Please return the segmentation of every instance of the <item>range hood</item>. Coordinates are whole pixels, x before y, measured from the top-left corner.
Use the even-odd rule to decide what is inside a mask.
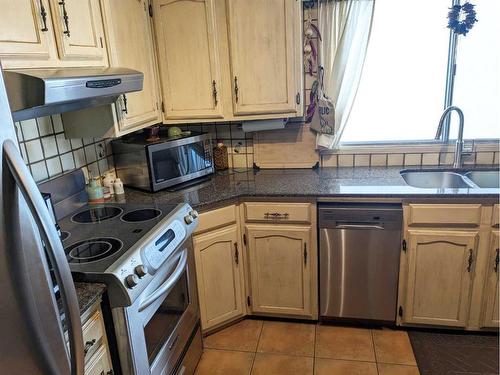
[[[109,104],[115,102],[119,95],[130,92],[139,91],[143,89],[143,73],[128,68],[68,68],[64,69],[37,70],[27,69],[3,72],[14,121],[18,121],[97,106]]]

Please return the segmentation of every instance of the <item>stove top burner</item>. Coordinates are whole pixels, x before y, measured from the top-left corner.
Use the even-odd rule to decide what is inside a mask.
[[[121,219],[126,222],[141,222],[151,220],[161,215],[162,213],[160,210],[156,209],[149,208],[147,209],[139,209],[132,211],[129,212],[124,215],[123,215]]]
[[[61,241],[64,241],[70,237],[70,232],[66,231],[61,231],[61,233],[60,237]]]
[[[121,208],[113,206],[104,206],[102,207],[94,207],[76,214],[71,218],[72,221],[78,223],[98,223],[107,220],[111,219],[121,214],[123,211]]]
[[[66,253],[68,254],[68,258],[69,263],[87,263],[103,259],[115,253],[121,249],[123,244],[120,240],[113,238],[102,237],[104,238],[95,238],[78,242],[66,248]]]

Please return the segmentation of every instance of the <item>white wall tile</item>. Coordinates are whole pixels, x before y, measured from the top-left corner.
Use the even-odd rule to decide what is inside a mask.
[[[37,122],[40,135],[41,136],[49,135],[54,133],[52,125],[52,122],[50,117],[43,117],[37,119]]]
[[[36,182],[37,182],[48,179],[49,175],[48,174],[47,168],[44,161],[36,163],[30,165],[30,170],[33,177]]]
[[[354,164],[354,155],[348,154],[342,154],[338,155],[338,163],[340,167],[352,167]]]
[[[478,152],[476,158],[476,164],[481,164],[486,165],[493,164],[494,160],[494,153],[492,152]]]
[[[63,124],[62,120],[61,115],[57,114],[59,115],[54,115],[53,114],[52,119],[54,130],[57,133],[62,132],[64,131]]]
[[[94,162],[97,160],[97,156],[95,147],[92,143],[91,145],[85,146],[84,151],[85,149],[85,154],[87,161],[89,164]]]
[[[354,162],[356,167],[366,167],[370,165],[370,155],[361,154],[357,154],[356,156],[355,154],[355,158]]]
[[[336,154],[329,154],[327,155],[322,155],[321,159],[322,161],[322,167],[338,167],[337,156]]]
[[[17,135],[18,142],[24,140],[21,129],[21,125],[20,122],[16,122],[15,125],[16,137]]]
[[[427,166],[435,166],[439,165],[439,153],[430,153],[426,154],[423,154],[422,159],[422,165]]]
[[[25,143],[28,159],[30,163],[33,163],[38,161],[43,160],[44,157],[40,140],[38,139],[34,139],[36,140],[29,141]]]
[[[56,136],[57,146],[58,144],[59,153],[63,154],[71,150],[71,145],[69,140],[65,138],[65,135],[63,134],[59,134]]]
[[[371,157],[371,166],[386,166],[387,164],[387,154],[372,154]]]
[[[75,165],[73,155],[71,152],[68,152],[68,153],[61,155],[61,162],[63,171],[70,171],[74,169],[75,169]]]
[[[21,123],[21,127],[24,139],[25,140],[30,140],[39,137],[38,128],[35,119],[29,119],[31,120],[22,121]]]
[[[58,148],[57,150],[56,140],[55,136],[49,136],[47,137],[41,138],[41,140],[45,156],[45,158],[49,158],[58,154]]]
[[[390,166],[402,166],[404,161],[404,155],[402,154],[388,154],[387,161],[387,165]]]
[[[420,154],[405,154],[404,161],[404,165],[407,166],[420,166],[421,164],[422,159],[422,155]]]
[[[59,157],[55,157],[46,160],[49,177],[53,177],[58,175],[62,173],[62,169],[61,162]]]
[[[82,139],[70,139],[71,147],[74,150],[83,147],[83,143]]]
[[[84,151],[83,149],[80,149],[73,151],[73,154],[76,168],[79,168],[85,165],[86,163],[86,161]]]

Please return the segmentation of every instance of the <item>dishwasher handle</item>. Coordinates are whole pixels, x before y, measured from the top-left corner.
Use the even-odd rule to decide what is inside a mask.
[[[348,222],[344,223],[342,222],[338,222],[334,228],[335,229],[352,229],[373,230],[384,230],[385,228],[379,223],[350,223]]]

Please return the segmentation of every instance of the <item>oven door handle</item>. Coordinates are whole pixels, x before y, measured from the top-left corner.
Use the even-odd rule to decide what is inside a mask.
[[[182,274],[185,270],[187,265],[187,249],[183,249],[180,259],[175,269],[168,279],[157,289],[144,300],[140,303],[138,311],[141,312],[151,305],[153,303],[162,296],[169,293],[180,278]]]

